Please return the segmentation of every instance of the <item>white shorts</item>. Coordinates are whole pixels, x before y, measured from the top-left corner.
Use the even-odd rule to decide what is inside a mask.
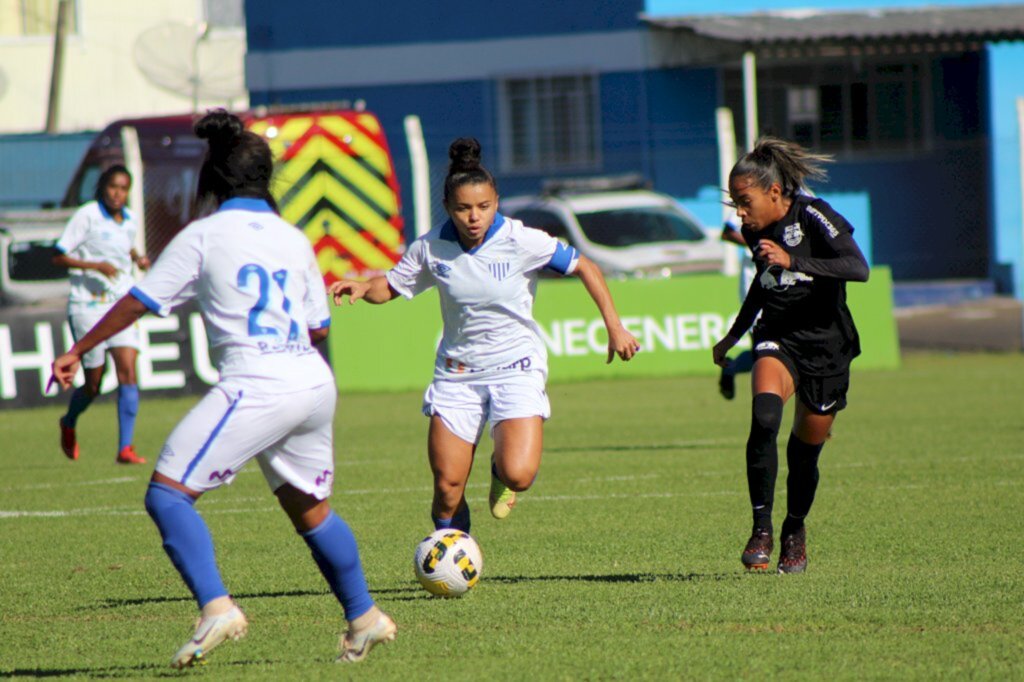
[[[333,442],[333,419],[338,390],[332,382],[293,393],[263,393],[226,381],[214,386],[173,430],[160,453],[155,470],[195,491],[207,491],[231,482],[249,460],[256,456],[272,492],[286,483],[321,500],[331,495],[334,473]]]
[[[451,432],[465,441],[476,444],[480,439],[485,422],[490,422],[492,435],[495,425],[506,419],[539,416],[546,420],[550,417],[550,404],[545,388],[545,379],[543,373],[536,371],[512,373],[488,383],[457,382],[437,379],[426,390],[423,401],[423,413],[427,416],[437,415]]]
[[[137,322],[96,346],[82,356],[81,363],[83,368],[90,369],[99,367],[104,365],[106,352],[110,349],[120,347],[139,348],[139,334]],[[85,311],[76,310],[69,313],[69,324],[73,337],[76,341],[84,336],[107,312],[113,306],[103,306]]]

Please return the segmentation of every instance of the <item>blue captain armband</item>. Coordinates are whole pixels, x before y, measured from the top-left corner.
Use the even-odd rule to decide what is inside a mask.
[[[575,270],[579,260],[579,253],[575,248],[559,241],[551,258],[545,267],[564,275],[571,273]]]

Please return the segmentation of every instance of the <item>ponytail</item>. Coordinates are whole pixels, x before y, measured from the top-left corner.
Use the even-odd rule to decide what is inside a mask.
[[[730,173],[730,179],[742,176],[750,177],[757,186],[766,191],[774,184],[779,184],[783,196],[792,197],[806,190],[806,179],[824,180],[828,175],[823,165],[834,160],[831,155],[813,153],[796,143],[769,136],[763,136],[757,140],[753,149],[742,157],[735,165]]]

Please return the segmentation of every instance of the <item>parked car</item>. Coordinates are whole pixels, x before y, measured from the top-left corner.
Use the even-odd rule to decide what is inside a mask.
[[[68,269],[53,265],[54,246],[74,210],[24,211],[0,213],[0,303],[7,305],[29,304],[52,299],[63,299],[67,297],[69,289]]]
[[[574,181],[547,184],[545,192],[534,196],[517,196],[501,200],[500,209],[504,215],[521,221],[528,226],[541,229],[571,245],[598,265],[607,276],[665,277],[683,273],[722,271],[726,252],[717,232],[709,234],[697,219],[670,196],[634,186],[625,188],[598,178],[592,181]]]

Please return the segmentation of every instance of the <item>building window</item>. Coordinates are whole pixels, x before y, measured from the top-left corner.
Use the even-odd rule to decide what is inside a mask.
[[[37,37],[53,36],[57,17],[58,0],[0,0],[0,38]],[[65,35],[77,34],[77,0],[69,0],[66,15]]]
[[[930,70],[927,62],[864,62],[823,64],[804,70],[770,66],[759,70],[758,81],[760,130],[766,133],[787,137],[807,146],[834,153],[868,153],[898,150],[909,151],[922,149],[929,144],[927,122],[930,118],[930,101],[927,96]],[[742,75],[737,71],[726,73],[726,101],[738,119],[742,118]]]
[[[499,83],[499,121],[502,144],[502,166],[504,171],[539,172],[594,169],[599,163],[599,144],[597,99],[597,79],[591,75],[563,75],[545,77],[505,79]]]

